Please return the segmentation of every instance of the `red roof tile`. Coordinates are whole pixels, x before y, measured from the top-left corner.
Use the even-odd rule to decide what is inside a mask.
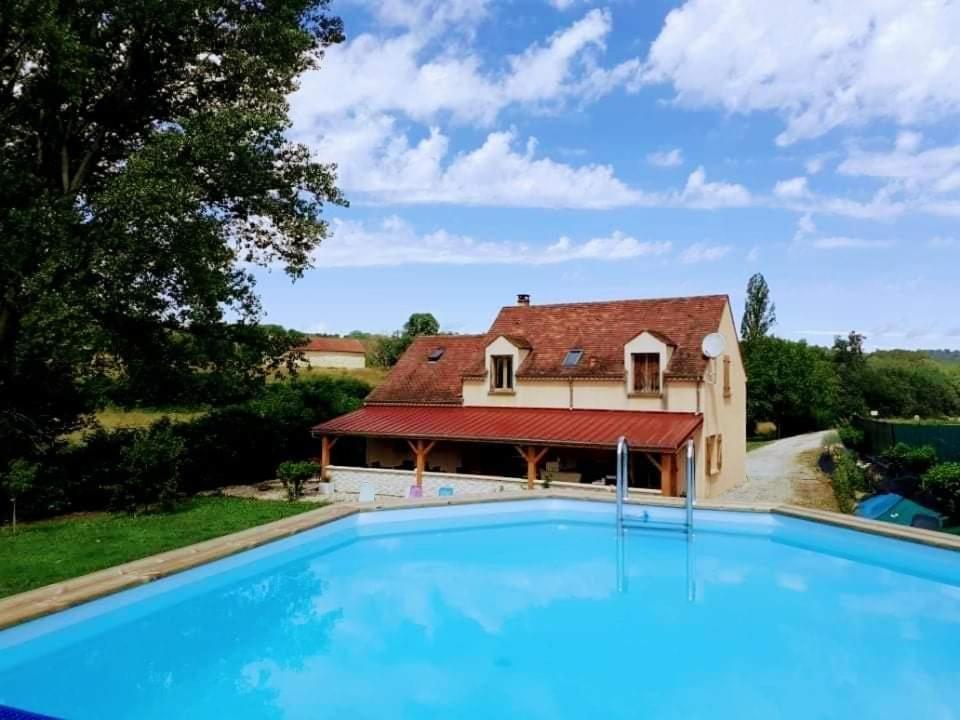
[[[384,437],[567,446],[614,447],[620,435],[626,437],[632,448],[653,451],[675,451],[695,432],[702,422],[702,416],[692,413],[591,410],[446,406],[430,407],[405,405],[401,406],[369,406],[319,425],[313,429],[316,434]]]
[[[317,336],[311,338],[307,343],[297,349],[302,351],[325,352],[365,353],[365,349],[363,345],[359,340],[352,338],[348,338]]]
[[[422,336],[416,338],[391,371],[386,380],[368,396],[367,404],[401,402],[423,404],[460,404],[462,400],[462,374],[466,367],[479,355],[482,359],[485,345],[484,335],[451,335],[446,336]],[[439,360],[429,361],[430,353],[440,348],[444,351]]]
[[[703,336],[718,330],[727,300],[726,295],[692,297],[503,307],[486,336],[488,343],[500,335],[524,340],[533,348],[517,371],[517,377],[624,377],[623,346],[645,330],[676,346],[666,372],[667,377],[701,377],[707,364],[700,348]],[[563,368],[562,361],[570,349],[583,349],[584,357],[575,368]],[[465,374],[476,377],[486,374],[483,355],[479,353]]]

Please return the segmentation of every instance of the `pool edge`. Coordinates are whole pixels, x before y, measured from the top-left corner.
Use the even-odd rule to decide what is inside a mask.
[[[381,511],[518,501],[566,500],[613,503],[612,499],[570,491],[509,492],[485,495],[371,503],[330,505],[276,521],[102,570],[0,599],[0,630],[169,576],[355,515]],[[697,504],[697,510],[766,513],[826,524],[890,538],[960,552],[960,537],[890,524],[842,514],[790,505],[714,503],[706,501]],[[682,507],[682,499],[644,495],[630,501],[631,504]]]

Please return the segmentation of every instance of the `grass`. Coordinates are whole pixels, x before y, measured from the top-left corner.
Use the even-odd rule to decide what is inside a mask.
[[[390,370],[389,368],[369,367],[353,369],[337,368],[320,368],[308,367],[298,369],[297,374],[306,377],[326,376],[339,377],[350,377],[364,381],[374,387],[382,384]]]
[[[277,520],[319,507],[316,503],[303,503],[220,497],[198,497],[186,500],[177,511],[133,516],[101,513],[71,516],[19,525],[15,534],[9,526],[0,528],[0,598],[134,560]]]
[[[97,412],[96,418],[102,426],[109,429],[146,427],[166,416],[173,422],[189,421],[206,413],[204,409],[180,408],[148,408],[126,409],[114,407],[109,407]]]
[[[758,439],[756,440],[748,440],[746,444],[747,452],[757,449],[775,441],[775,439]]]

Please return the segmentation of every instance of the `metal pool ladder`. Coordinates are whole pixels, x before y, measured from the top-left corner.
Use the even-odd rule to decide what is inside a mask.
[[[625,437],[621,436],[617,443],[616,492],[616,521],[618,533],[623,530],[623,504],[628,495],[629,461],[629,444]],[[686,474],[687,482],[685,511],[686,509],[686,529],[689,534],[693,529],[693,512],[696,501],[696,486],[694,440],[690,439],[687,443]]]

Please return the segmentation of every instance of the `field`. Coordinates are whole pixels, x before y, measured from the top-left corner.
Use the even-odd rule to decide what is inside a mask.
[[[197,497],[184,501],[178,511],[135,516],[101,513],[77,515],[18,525],[16,533],[8,526],[0,528],[0,598],[38,587],[276,520],[319,507],[317,503],[253,500],[224,497]]]

